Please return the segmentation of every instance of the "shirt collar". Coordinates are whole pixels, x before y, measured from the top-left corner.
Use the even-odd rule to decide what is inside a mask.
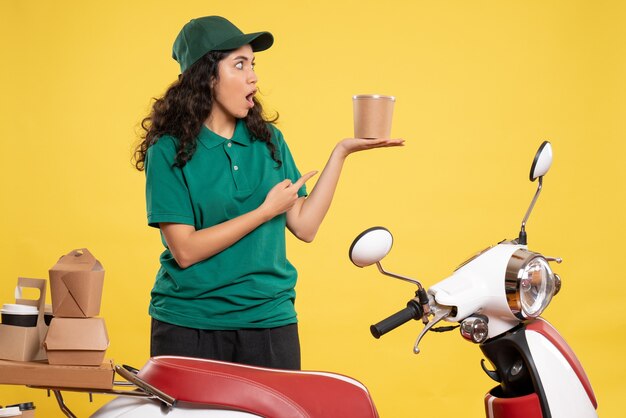
[[[238,118],[232,138],[225,138],[213,132],[203,124],[198,137],[199,142],[203,144],[206,148],[210,149],[222,144],[227,141],[230,140],[241,145],[246,146],[250,145],[250,137],[249,132],[243,120]]]

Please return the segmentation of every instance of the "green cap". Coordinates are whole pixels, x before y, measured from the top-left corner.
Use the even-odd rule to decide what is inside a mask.
[[[180,31],[173,45],[173,57],[180,65],[182,73],[203,56],[210,51],[223,51],[236,49],[249,43],[254,51],[262,51],[271,47],[273,43],[273,35],[268,32],[258,32],[245,34],[228,20],[219,16],[208,16],[190,20]]]

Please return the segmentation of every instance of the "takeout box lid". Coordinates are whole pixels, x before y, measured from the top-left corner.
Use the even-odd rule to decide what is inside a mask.
[[[87,248],[83,248],[74,250],[60,258],[57,262],[50,270],[51,273],[55,271],[102,271],[104,270],[101,264],[91,253]]]
[[[44,343],[47,351],[62,350],[89,351],[103,351],[107,349],[109,345],[109,339],[103,318],[53,318],[48,330]]]

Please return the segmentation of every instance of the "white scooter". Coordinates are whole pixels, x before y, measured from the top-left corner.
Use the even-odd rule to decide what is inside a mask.
[[[530,180],[539,179],[539,186],[523,221],[519,237],[512,241],[503,241],[482,251],[459,266],[451,276],[426,290],[417,280],[385,271],[380,262],[391,250],[393,239],[388,230],[381,227],[370,228],[357,237],[350,248],[350,259],[359,267],[376,264],[381,273],[416,284],[419,289],[405,308],[370,328],[376,338],[413,319],[420,319],[425,325],[414,346],[414,353],[419,353],[419,344],[426,332],[443,329],[433,327],[442,321],[459,322],[462,337],[479,345],[494,369],[489,370],[482,364],[487,375],[500,383],[485,396],[486,415],[490,418],[547,418],[596,417],[597,403],[589,381],[575,355],[555,329],[539,316],[560,288],[561,280],[551,269],[549,263],[562,261],[530,251],[526,245],[526,223],[542,188],[543,178],[552,163],[552,147],[544,141],[535,157],[531,169]],[[332,373],[283,371],[205,360],[168,356],[151,358],[141,370],[117,366],[115,370],[129,382],[133,390],[107,392],[121,395],[98,410],[91,418],[186,417],[277,417],[342,418],[346,417],[373,418],[378,415],[368,390],[356,380]],[[74,416],[63,402],[60,390],[54,390],[61,408],[69,418]]]
[[[478,344],[494,369],[488,370],[483,359],[482,366],[487,375],[500,384],[485,395],[485,410],[488,418],[579,418],[596,417],[597,402],[588,378],[574,353],[555,329],[546,321],[539,317],[561,288],[561,278],[550,267],[549,262],[560,263],[562,259],[544,256],[527,248],[526,223],[542,188],[543,178],[552,163],[552,145],[546,141],[540,147],[531,166],[530,181],[539,179],[537,191],[523,220],[519,237],[511,241],[503,241],[480,252],[462,263],[449,277],[426,290],[419,281],[384,270],[380,262],[391,249],[393,240],[389,231],[382,227],[369,228],[357,237],[350,248],[350,258],[358,268],[376,264],[381,273],[416,284],[419,289],[403,310],[370,327],[375,339],[413,319],[422,320],[425,326],[415,342],[414,353],[419,353],[418,345],[427,332],[437,330],[434,326],[442,321],[460,322],[460,332],[465,339]]]

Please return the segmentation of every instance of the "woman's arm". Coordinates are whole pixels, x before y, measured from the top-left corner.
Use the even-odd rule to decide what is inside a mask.
[[[278,215],[287,211],[292,208],[298,199],[297,193],[307,180],[317,172],[310,172],[301,177],[296,183],[292,184],[290,180],[284,180],[273,187],[267,195],[264,202],[256,209],[225,222],[200,230],[195,230],[194,226],[176,223],[160,223],[159,225],[169,249],[179,266],[184,269],[198,262],[211,257],[229,247],[261,225]]]
[[[330,157],[315,186],[307,198],[299,198],[287,213],[287,226],[294,235],[305,242],[312,242],[331,204],[339,179],[344,162],[347,156],[354,152],[370,149],[384,147],[403,146],[404,140],[400,139],[380,139],[374,140],[350,138],[342,140],[333,150]]]
[[[272,218],[260,207],[252,211],[238,217],[208,228],[196,231],[192,225],[173,223],[160,223],[159,227],[163,233],[166,243],[178,265],[184,269],[200,261],[208,258],[222,251],[235,243],[263,223]]]

